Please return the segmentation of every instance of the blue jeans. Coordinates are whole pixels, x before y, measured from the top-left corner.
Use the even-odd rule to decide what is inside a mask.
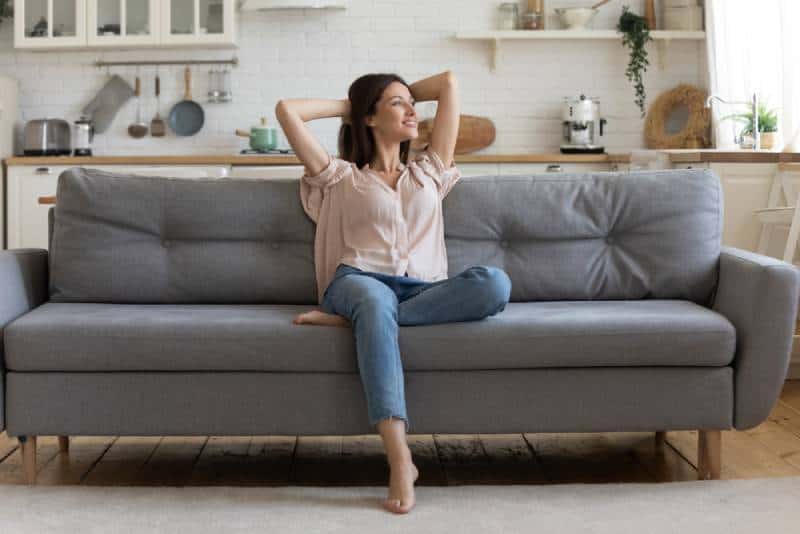
[[[320,307],[324,312],[343,316],[351,322],[355,337],[359,372],[366,396],[369,422],[374,428],[378,421],[393,417],[405,420],[407,433],[410,427],[405,405],[404,378],[398,342],[398,326],[406,326],[479,320],[502,311],[510,298],[511,280],[501,268],[489,266],[473,266],[453,277],[434,282],[427,282],[407,276],[396,276],[362,270],[342,263],[338,266],[333,278],[326,290]]]

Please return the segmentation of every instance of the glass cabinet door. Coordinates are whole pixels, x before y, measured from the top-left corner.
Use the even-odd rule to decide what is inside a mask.
[[[51,26],[50,21],[48,0],[24,0],[24,34],[26,38],[45,39],[51,36],[50,30]]]
[[[234,43],[234,18],[235,0],[164,0],[165,5],[162,19],[165,24],[162,33],[162,42],[166,43],[181,44],[201,43],[205,42],[214,43]]]
[[[18,0],[15,4],[15,46],[25,48],[49,47],[85,45],[85,0]]]
[[[157,44],[159,39],[157,26],[158,22],[157,0],[89,0],[89,44],[95,45],[112,44],[118,45],[129,44]]]

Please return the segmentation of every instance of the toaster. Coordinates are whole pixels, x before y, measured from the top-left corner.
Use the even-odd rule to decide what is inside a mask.
[[[24,129],[23,154],[27,156],[54,156],[71,154],[71,126],[66,120],[45,118],[32,120],[26,123]]]

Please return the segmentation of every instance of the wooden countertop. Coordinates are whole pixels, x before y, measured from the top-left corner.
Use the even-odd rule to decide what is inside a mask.
[[[800,152],[784,152],[744,150],[732,150],[734,151],[711,149],[670,149],[659,151],[668,154],[670,162],[677,163],[708,162],[713,163],[793,163],[800,162]]]
[[[5,165],[70,165],[213,165],[256,166],[291,165],[300,165],[300,161],[293,155],[197,155],[175,156],[153,155],[132,155],[128,156],[104,156],[82,157],[61,156],[55,157],[12,157],[5,160]],[[630,163],[631,153],[590,154],[530,153],[528,154],[473,154],[457,155],[454,160],[458,163]],[[672,162],[679,163],[704,162],[735,163],[765,163],[800,162],[800,153],[787,153],[764,151],[741,150],[735,151],[684,149],[682,150],[663,150]]]

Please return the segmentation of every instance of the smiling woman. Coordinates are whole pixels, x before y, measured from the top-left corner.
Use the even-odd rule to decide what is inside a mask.
[[[275,112],[289,142],[306,169],[300,183],[300,199],[305,212],[316,224],[314,255],[320,309],[298,315],[293,323],[352,327],[355,336],[359,370],[366,395],[369,421],[382,436],[391,469],[389,495],[383,504],[387,510],[406,514],[414,505],[413,485],[418,476],[405,437],[409,427],[404,398],[404,384],[397,335],[399,325],[478,320],[501,311],[510,297],[510,278],[497,267],[475,266],[449,279],[441,202],[461,177],[453,159],[460,118],[456,79],[448,70],[409,85],[397,74],[376,73],[358,77],[349,88],[347,100],[288,99],[279,101]],[[415,103],[425,100],[438,100],[430,144],[409,161],[410,142],[419,136]],[[312,119],[338,116],[343,118],[338,140],[339,157],[328,154],[304,123]]]

